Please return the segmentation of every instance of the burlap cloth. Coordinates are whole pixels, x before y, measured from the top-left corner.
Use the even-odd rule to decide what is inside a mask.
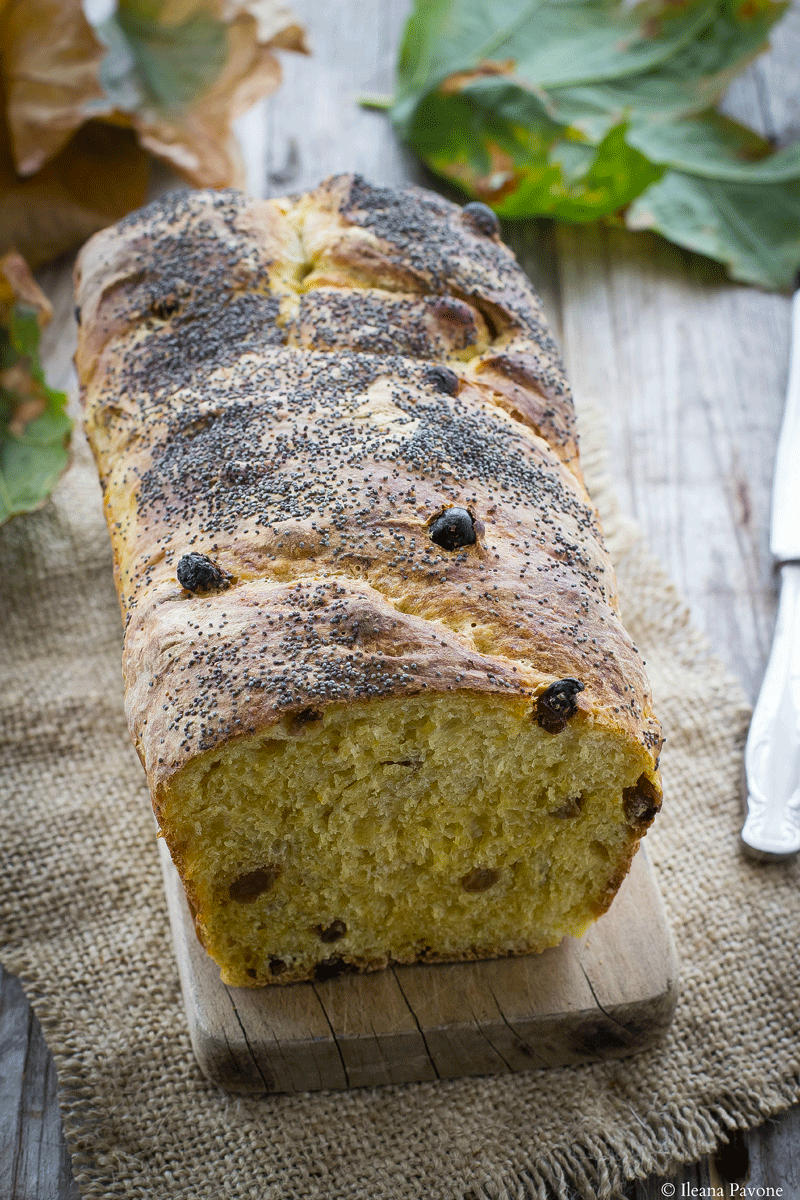
[[[584,463],[617,564],[624,617],[648,664],[668,743],[662,759],[666,802],[647,842],[664,894],[682,962],[682,993],[672,1030],[659,1048],[628,1060],[583,1067],[339,1093],[282,1095],[256,1100],[229,1098],[204,1081],[193,1059],[178,985],[147,792],[124,722],[120,673],[121,630],[98,486],[83,436],[76,434],[74,463],[47,507],[0,529],[2,648],[3,831],[0,861],[2,961],[23,979],[57,1062],[62,1107],[76,1176],[84,1197],[289,1200],[331,1198],[456,1200],[557,1195],[615,1196],[626,1178],[669,1169],[712,1148],[728,1128],[753,1124],[800,1098],[800,966],[797,953],[800,870],[796,864],[763,867],[742,859],[738,850],[740,758],[748,715],[739,687],[706,652],[681,602],[631,526],[621,519],[603,477],[598,414],[582,413]]]

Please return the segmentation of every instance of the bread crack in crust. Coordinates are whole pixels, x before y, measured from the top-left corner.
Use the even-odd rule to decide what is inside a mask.
[[[156,817],[183,880],[199,935],[229,985],[285,983],[400,962],[470,959],[538,951],[583,931],[610,903],[662,798],[657,769],[661,739],[641,661],[619,619],[613,572],[580,470],[572,399],[538,300],[482,206],[459,207],[420,189],[388,189],[343,175],[304,195],[262,202],[231,191],[175,192],[95,237],[83,249],[76,272],[81,335],[77,357],[87,428],[103,487],[125,633],[123,666],[129,727],[149,780]]]

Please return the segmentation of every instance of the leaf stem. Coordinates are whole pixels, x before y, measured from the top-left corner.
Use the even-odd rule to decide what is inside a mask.
[[[384,111],[390,109],[394,104],[395,100],[394,96],[381,93],[363,93],[356,97],[359,106],[367,109]]]

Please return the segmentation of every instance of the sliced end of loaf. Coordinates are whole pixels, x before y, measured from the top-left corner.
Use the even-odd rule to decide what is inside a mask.
[[[649,753],[628,734],[596,722],[582,710],[559,733],[549,733],[532,719],[529,700],[457,693],[385,699],[305,711],[274,726],[195,758],[163,787],[158,808],[162,829],[185,882],[201,940],[220,966],[224,982],[239,986],[327,977],[349,969],[378,969],[389,962],[446,961],[539,951],[570,935],[577,936],[607,907],[626,872],[639,837],[658,807],[660,792]]]

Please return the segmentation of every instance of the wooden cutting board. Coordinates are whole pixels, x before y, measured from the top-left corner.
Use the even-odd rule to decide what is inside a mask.
[[[193,1048],[203,1073],[223,1090],[244,1094],[347,1088],[526,1070],[628,1056],[653,1045],[669,1026],[678,998],[678,961],[655,877],[642,848],[611,908],[580,940],[569,938],[543,954],[471,963],[401,966],[366,975],[344,975],[325,982],[243,989],[223,985],[217,968],[197,940],[181,884],[163,841],[159,841],[178,967]]]

